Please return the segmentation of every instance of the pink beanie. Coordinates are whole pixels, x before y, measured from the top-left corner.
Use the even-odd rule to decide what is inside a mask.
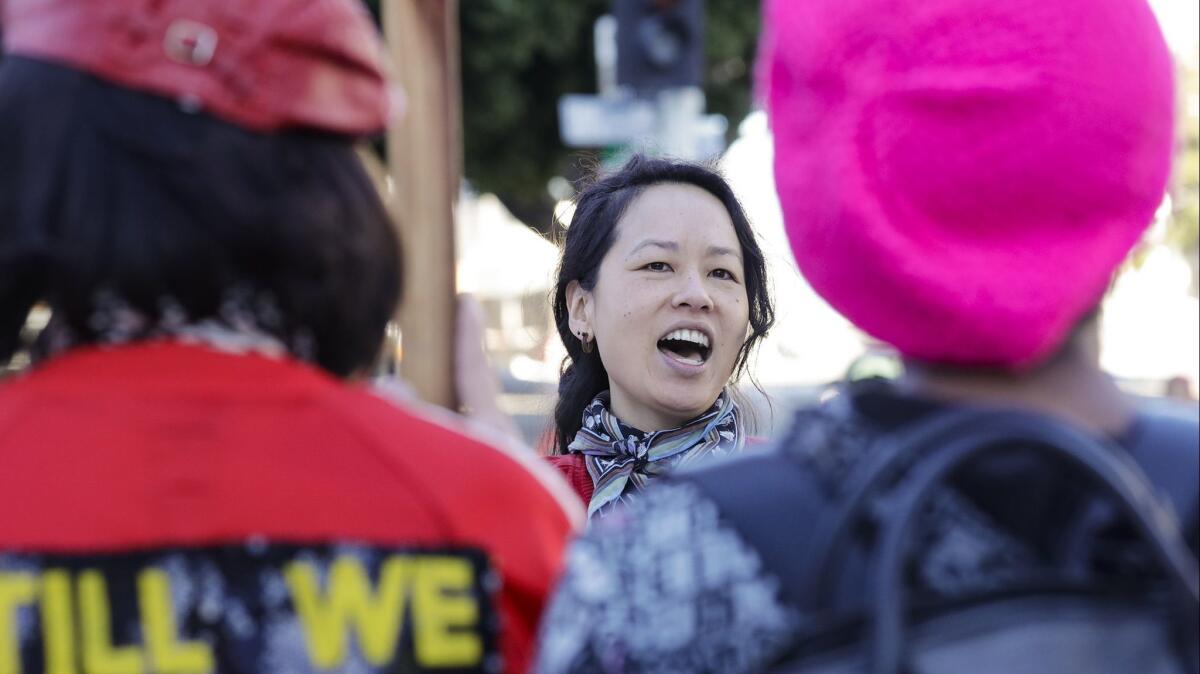
[[[1053,354],[1079,320],[1100,301],[1112,274],[1151,221],[1164,193],[1172,154],[1174,95],[1171,58],[1146,0],[769,0],[758,76],[767,98],[776,147],[775,176],[793,252],[805,277],[826,300],[863,330],[913,358],[937,363],[1023,369]]]

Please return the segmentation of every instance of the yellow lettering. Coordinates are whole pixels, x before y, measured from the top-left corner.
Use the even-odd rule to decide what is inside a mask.
[[[142,571],[138,577],[138,593],[143,631],[151,669],[157,674],[206,674],[214,669],[214,657],[208,644],[201,641],[178,641],[168,575],[163,570],[150,568]]]
[[[67,570],[53,569],[42,573],[40,605],[45,657],[45,674],[76,674],[75,661],[75,643],[74,626],[72,614],[71,579]]]
[[[22,670],[17,630],[17,611],[21,605],[33,603],[36,593],[36,577],[28,573],[0,573],[0,674],[20,674]]]
[[[378,592],[373,593],[366,571],[358,561],[351,557],[338,557],[330,567],[324,597],[320,592],[315,571],[310,564],[299,562],[290,563],[284,571],[295,609],[303,625],[311,661],[317,668],[330,668],[342,665],[346,657],[346,635],[349,627],[357,632],[360,649],[365,660],[370,664],[379,666],[388,664],[394,657],[403,615],[404,590],[411,572],[411,561],[399,556],[387,558],[381,568]]]
[[[79,574],[78,587],[84,670],[89,674],[142,674],[142,654],[136,646],[115,647],[112,642],[110,609],[105,579],[99,571],[89,570]]]
[[[467,560],[453,557],[430,557],[422,560],[416,578],[413,600],[415,653],[418,665],[426,667],[464,667],[478,664],[482,657],[483,645],[477,631],[479,616],[478,604],[470,594],[473,575],[471,564]]]

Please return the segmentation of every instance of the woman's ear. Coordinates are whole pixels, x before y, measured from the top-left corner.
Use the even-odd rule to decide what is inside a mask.
[[[583,332],[594,337],[594,331],[591,326],[592,322],[593,300],[591,292],[583,288],[577,279],[568,283],[566,290],[566,305],[569,317],[569,328],[578,338]]]

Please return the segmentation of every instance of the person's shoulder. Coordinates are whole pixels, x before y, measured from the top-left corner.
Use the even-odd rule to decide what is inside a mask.
[[[1200,472],[1200,409],[1195,403],[1164,400],[1145,400],[1140,402],[1133,432],[1123,439],[1121,443],[1137,462],[1158,491],[1166,498],[1182,521],[1189,544],[1195,551],[1200,545],[1200,484],[1197,477]]]
[[[1122,439],[1122,443],[1138,458],[1152,459],[1161,457],[1163,460],[1195,464],[1197,460],[1197,448],[1200,444],[1200,407],[1185,402],[1161,400],[1139,404],[1133,431],[1130,436]],[[1190,477],[1195,478],[1194,470]]]
[[[1141,398],[1134,401],[1140,417],[1152,423],[1167,424],[1177,428],[1181,431],[1187,430],[1193,431],[1200,427],[1200,403],[1162,398]]]
[[[619,508],[593,522],[586,534],[571,547],[564,574],[543,623],[536,671],[544,674],[573,671],[676,671],[705,672],[754,671],[770,661],[788,643],[796,628],[798,613],[781,599],[778,579],[766,571],[755,549],[724,521],[719,508],[692,484],[663,480],[641,494],[626,508]]]
[[[763,485],[785,483],[798,478],[804,472],[804,466],[792,457],[790,448],[782,440],[765,443],[753,451],[732,455],[717,457],[695,466],[679,470],[666,477],[666,481],[691,483],[700,485],[704,491],[758,497],[771,496],[771,489],[764,489]]]
[[[770,439],[756,438],[755,442],[747,441],[747,451],[707,461],[694,468],[677,472],[676,476],[699,484],[706,490],[725,496],[759,502],[765,507],[784,498],[791,498],[797,484],[803,483],[805,490],[819,489],[823,493],[833,492],[853,466],[868,450],[876,431],[853,411],[848,397],[801,407],[794,411],[781,433]]]
[[[562,455],[552,455],[543,457],[551,466],[561,473],[574,490],[577,495],[585,504],[589,502],[594,492],[594,484],[587,469],[585,457],[581,454],[574,453]]]
[[[459,503],[486,501],[490,497],[502,498],[505,508],[511,511],[525,509],[554,512],[571,529],[583,521],[583,513],[576,497],[557,472],[529,448],[474,424],[460,416],[412,397],[392,395],[364,386],[340,386],[328,391],[329,403],[396,462],[409,469],[410,479],[432,482],[439,493],[455,495]]]

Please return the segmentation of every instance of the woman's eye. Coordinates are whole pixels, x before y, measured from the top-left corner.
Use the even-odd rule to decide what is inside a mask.
[[[670,265],[664,262],[652,262],[648,264],[643,268],[653,271],[670,271]]]
[[[724,269],[716,269],[711,272],[711,276],[723,280],[736,280],[736,278],[732,272],[728,270]]]

